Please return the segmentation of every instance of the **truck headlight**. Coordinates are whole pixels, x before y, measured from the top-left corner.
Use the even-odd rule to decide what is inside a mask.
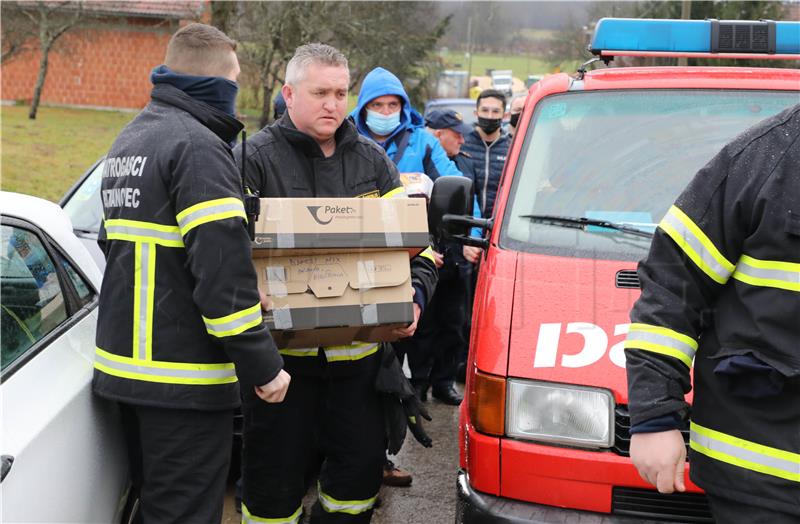
[[[610,391],[594,388],[573,385],[539,382],[509,378],[507,382],[506,434],[511,437],[580,447],[599,448],[612,447],[614,440],[613,424],[614,400]]]

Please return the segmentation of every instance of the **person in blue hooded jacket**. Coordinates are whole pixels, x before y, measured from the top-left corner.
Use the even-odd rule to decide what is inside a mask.
[[[465,176],[448,156],[436,137],[426,131],[423,118],[412,106],[401,81],[391,72],[378,66],[368,73],[362,83],[356,108],[350,114],[360,134],[374,141],[383,148],[396,165],[400,173],[424,173],[433,181],[442,176]],[[384,483],[388,485],[403,486],[409,485],[412,480],[410,473],[398,468],[388,458],[384,468]],[[401,362],[406,353],[425,351],[425,344],[413,337],[394,345]],[[449,386],[446,390],[435,391],[450,404],[459,404],[462,398]],[[444,260],[441,254],[435,253],[438,269],[442,266]],[[455,379],[455,367],[452,374]]]
[[[425,131],[423,118],[412,106],[401,82],[392,72],[378,66],[367,74],[362,83],[357,105],[351,114],[359,133],[381,145],[396,165],[400,173],[423,172],[434,181],[440,176],[462,176],[456,165],[448,157],[436,138]]]

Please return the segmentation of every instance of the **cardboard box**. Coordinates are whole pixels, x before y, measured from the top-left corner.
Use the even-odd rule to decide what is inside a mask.
[[[405,250],[356,253],[340,253],[263,258],[254,259],[259,287],[269,298],[273,308],[265,314],[265,320],[279,348],[311,347],[348,344],[355,340],[365,342],[377,342],[394,340],[390,332],[395,328],[408,326],[413,320],[413,307],[409,255]]]
[[[255,225],[255,238],[253,244],[253,258],[341,252],[363,252],[390,249],[406,249],[412,257],[427,247],[430,242],[425,198],[266,198],[261,200],[261,213]]]

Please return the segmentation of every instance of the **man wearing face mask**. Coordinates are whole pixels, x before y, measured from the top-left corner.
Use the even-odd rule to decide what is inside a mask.
[[[517,128],[520,116],[525,104],[527,93],[515,95],[510,102],[509,115],[509,135],[514,136]]]
[[[379,67],[372,70],[363,80],[357,104],[351,115],[360,134],[380,144],[397,167],[400,173],[420,172],[425,174],[434,181],[440,176],[462,176],[455,163],[451,161],[437,140],[425,131],[423,117],[412,108],[407,94],[399,79],[388,70]]]
[[[119,135],[108,153],[102,181],[104,220],[101,244],[107,260],[99,302],[93,393],[118,403],[126,439],[133,484],[132,497],[139,496],[138,520],[146,523],[221,522],[226,474],[229,468],[234,410],[240,403],[240,389],[267,403],[281,403],[287,391],[290,376],[282,370],[283,360],[263,322],[243,202],[242,182],[229,147],[244,126],[234,116],[239,69],[235,42],[213,26],[192,23],[178,30],[169,42],[164,64],[153,70],[151,101]]]
[[[467,135],[462,150],[472,158],[474,167],[474,187],[478,200],[482,216],[491,217],[493,212],[494,202],[506,157],[511,141],[511,136],[502,132],[501,125],[505,111],[506,97],[502,92],[492,89],[481,91],[477,100],[475,113],[478,118],[476,129]]]

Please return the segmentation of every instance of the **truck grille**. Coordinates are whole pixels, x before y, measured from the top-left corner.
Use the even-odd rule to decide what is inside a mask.
[[[627,405],[617,405],[615,409],[615,432],[614,445],[611,449],[616,453],[623,456],[629,456],[630,440],[630,418]],[[685,429],[681,431],[685,442],[687,446],[687,462],[688,460],[689,430]]]
[[[634,270],[621,270],[616,273],[615,283],[617,288],[640,289],[640,283],[637,272]]]
[[[662,494],[655,491],[635,488],[615,487],[612,493],[612,513],[618,515],[634,516],[640,518],[669,520],[682,522],[701,523],[714,523],[705,494],[685,493]]]

